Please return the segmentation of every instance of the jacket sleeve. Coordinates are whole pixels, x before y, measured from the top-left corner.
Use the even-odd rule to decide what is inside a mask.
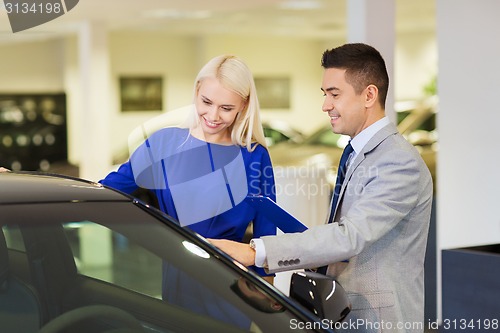
[[[382,156],[383,161],[377,165],[376,174],[372,175],[366,173],[356,181],[350,180],[345,193],[355,193],[356,203],[347,209],[342,208],[342,216],[339,221],[311,228],[302,233],[287,234],[276,237],[263,237],[270,272],[286,270],[317,267],[349,259],[371,246],[389,232],[404,219],[408,219],[408,215],[422,198],[419,192],[424,179],[430,179],[427,173],[423,174],[420,166],[412,155],[394,151],[391,155]]]

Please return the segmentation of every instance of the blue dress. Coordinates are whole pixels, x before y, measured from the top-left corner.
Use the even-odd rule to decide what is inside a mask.
[[[128,161],[120,166],[118,170],[107,175],[100,183],[130,194],[140,186],[154,190],[161,210],[192,230],[207,238],[241,241],[250,222],[253,221],[253,236],[258,237],[276,234],[276,226],[258,213],[243,200],[247,195],[264,195],[276,201],[274,175],[268,150],[258,144],[251,153],[245,147],[213,144],[197,139],[190,135],[188,130],[174,127],[162,129],[156,132],[137,148]]]
[[[100,183],[130,194],[140,186],[154,191],[162,211],[178,220],[180,224],[208,238],[242,241],[249,223],[253,221],[253,236],[258,237],[276,234],[276,226],[258,213],[243,200],[247,195],[264,195],[276,201],[274,175],[269,154],[263,146],[259,145],[250,153],[245,147],[213,144],[194,138],[187,129],[171,127],[157,131],[136,149],[128,161],[120,166],[118,170],[107,175]],[[249,327],[250,321],[244,314],[204,287],[194,278],[168,262],[163,261],[162,298],[167,301],[236,325],[245,328]],[[261,275],[269,275],[261,268],[249,267]]]

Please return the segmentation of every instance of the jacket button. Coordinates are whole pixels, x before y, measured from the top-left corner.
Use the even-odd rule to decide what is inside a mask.
[[[284,261],[284,266],[289,266],[290,262],[287,260]]]
[[[279,265],[280,267],[284,265],[283,261],[281,259],[278,263],[278,267]]]
[[[293,264],[297,265],[300,264],[300,259],[295,259],[294,261],[293,259]]]

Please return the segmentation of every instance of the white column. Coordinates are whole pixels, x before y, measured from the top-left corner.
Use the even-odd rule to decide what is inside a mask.
[[[110,70],[107,31],[103,23],[89,22],[84,22],[80,28],[78,49],[81,81],[81,133],[82,155],[80,161],[80,177],[91,180],[98,181],[111,167],[110,128],[110,98],[112,98],[110,90]]]
[[[98,181],[111,168],[110,139],[110,106],[109,99],[112,98],[110,91],[110,71],[107,32],[103,24],[94,22],[84,22],[80,28],[78,38],[78,48],[81,94],[78,99],[81,103],[79,118],[80,122],[80,134],[81,152],[79,176],[89,180]],[[111,236],[109,232],[103,230],[99,232],[80,232],[82,258],[86,265],[91,267],[106,265],[111,262],[112,258]]]
[[[500,2],[496,0],[470,1],[466,0],[441,0],[436,2],[437,32],[439,60],[438,92],[439,96],[438,128],[439,132],[439,151],[437,165],[438,210],[437,239],[438,261],[438,296],[441,296],[441,250],[447,249],[500,243],[500,218],[498,213],[500,181],[500,155],[498,147],[498,125],[500,121],[500,107],[498,103],[500,68],[500,44],[497,39],[500,34],[500,21],[497,16],[500,11]],[[441,318],[441,298],[438,300],[438,317]],[[486,271],[481,272],[476,274],[490,274]],[[464,272],[470,268],[463,267]],[[470,289],[471,285],[463,288]]]
[[[358,42],[365,43],[374,47],[381,53],[385,60],[390,80],[390,86],[386,102],[386,115],[396,124],[396,115],[394,109],[394,74],[395,34],[395,0],[348,0],[347,13],[347,28],[348,34],[347,39],[349,43]]]

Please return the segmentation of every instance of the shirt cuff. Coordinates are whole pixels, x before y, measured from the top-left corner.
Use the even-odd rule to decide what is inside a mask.
[[[254,242],[255,248],[255,266],[260,267],[266,267],[267,265],[267,259],[266,252],[263,240],[261,239],[257,238],[251,240]]]

